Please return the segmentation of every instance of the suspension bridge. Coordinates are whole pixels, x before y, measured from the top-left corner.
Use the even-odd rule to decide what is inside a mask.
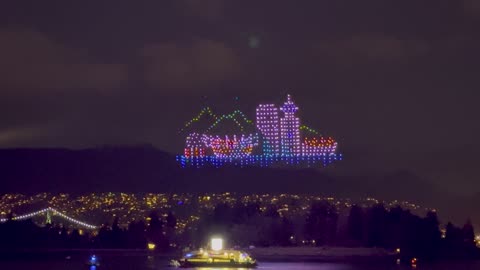
[[[15,216],[11,219],[15,221],[16,221],[29,219],[35,217],[35,216],[46,215],[46,223],[51,223],[51,219],[52,215],[55,215],[60,217],[72,223],[85,228],[90,229],[97,229],[98,227],[99,226],[92,225],[73,218],[72,218],[65,214],[51,207],[47,207],[38,211],[32,212],[27,214]],[[8,218],[0,218],[0,223],[8,222]]]

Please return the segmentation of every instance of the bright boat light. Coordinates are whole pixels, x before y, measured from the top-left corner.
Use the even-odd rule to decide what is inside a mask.
[[[223,239],[219,238],[214,238],[212,239],[211,240],[211,246],[212,250],[217,251],[219,251],[223,249]]]
[[[155,244],[153,243],[148,243],[148,245],[147,245],[149,250],[154,250],[155,248]]]

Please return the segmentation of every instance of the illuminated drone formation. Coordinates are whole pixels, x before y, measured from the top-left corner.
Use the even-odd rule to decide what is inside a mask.
[[[199,115],[186,124],[185,128],[198,121],[206,112],[214,118],[214,123],[203,133],[192,133],[187,136],[183,155],[176,158],[183,167],[201,167],[208,166],[219,167],[225,165],[244,166],[255,165],[264,167],[284,164],[310,167],[317,164],[327,165],[337,160],[341,160],[341,155],[336,155],[337,143],[332,137],[325,138],[320,136],[308,137],[302,134],[306,132],[317,135],[316,131],[300,124],[300,119],[295,115],[299,108],[294,103],[289,94],[285,103],[280,108],[273,104],[261,104],[257,106],[255,127],[258,133],[222,136],[214,134],[210,134],[211,130],[223,120],[231,119],[239,126],[241,131],[245,130],[243,125],[237,120],[236,115],[240,116],[246,124],[253,124],[243,113],[237,110],[230,114],[219,117],[213,114],[209,108],[202,110]]]

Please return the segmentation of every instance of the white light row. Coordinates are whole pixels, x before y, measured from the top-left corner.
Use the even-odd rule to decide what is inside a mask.
[[[38,211],[23,215],[17,216],[12,218],[12,220],[20,220],[27,219],[32,217],[43,213],[49,210],[47,209],[49,208],[46,208]]]
[[[48,209],[71,222],[75,223],[82,226],[86,227],[90,229],[96,229],[97,227],[98,226],[91,225],[80,221],[72,218],[58,211],[57,210],[50,207]]]
[[[49,207],[38,211],[23,215],[16,216],[11,219],[14,220],[22,220],[30,218],[37,215],[42,214],[48,211],[50,211],[56,214],[69,221],[87,228],[92,229],[96,229],[97,227],[98,226],[91,225],[72,218],[64,214],[53,208]],[[0,218],[0,222],[5,222],[9,220],[6,218],[2,218],[1,220]]]

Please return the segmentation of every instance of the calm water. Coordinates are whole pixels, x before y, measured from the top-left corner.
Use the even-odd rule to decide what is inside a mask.
[[[88,257],[82,256],[73,257],[69,260],[59,259],[24,261],[0,261],[0,270],[83,270],[159,270],[174,269],[168,266],[168,260],[161,257],[137,256],[101,256],[101,265],[95,269],[95,267],[89,267],[86,263]],[[312,270],[316,269],[325,270],[402,270],[413,269],[409,266],[400,266],[393,264],[358,264],[336,263],[297,263],[261,262],[257,269],[280,270]],[[480,262],[460,262],[456,263],[448,263],[424,265],[420,264],[414,269],[439,270],[480,270]],[[196,269],[208,270],[221,269],[219,268],[198,268]]]

